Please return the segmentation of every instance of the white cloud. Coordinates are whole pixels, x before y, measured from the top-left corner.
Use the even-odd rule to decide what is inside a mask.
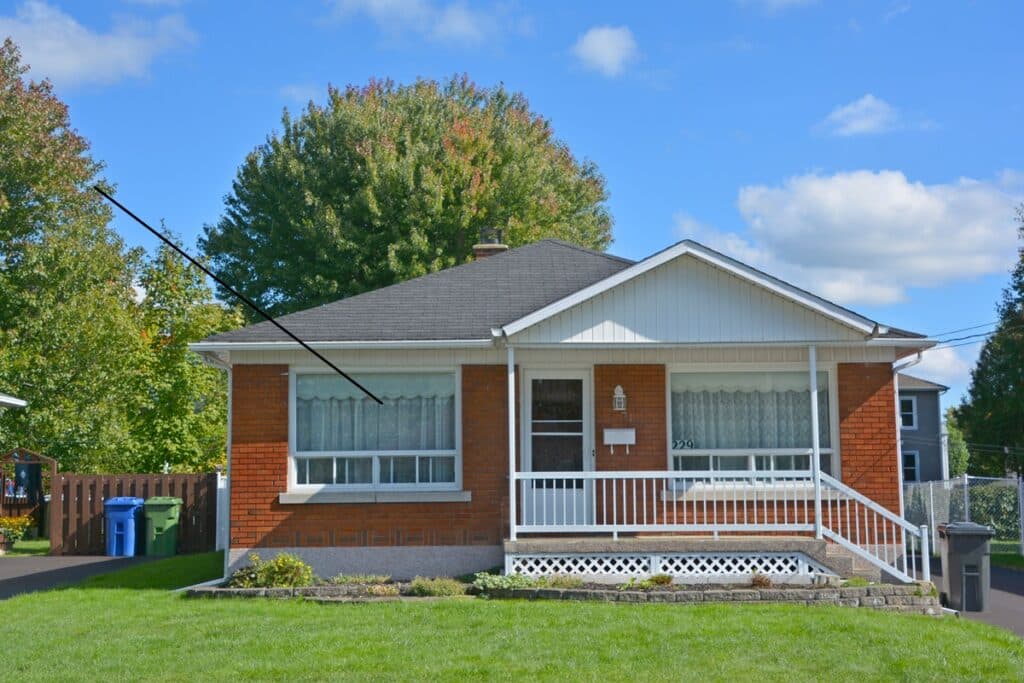
[[[356,16],[366,16],[382,31],[397,37],[411,32],[439,43],[466,46],[478,45],[499,33],[499,18],[507,19],[507,8],[500,7],[492,11],[486,11],[471,7],[466,2],[458,1],[440,5],[424,0],[333,0],[333,18],[340,20],[347,20]],[[520,26],[521,22],[511,22],[511,26]]]
[[[0,36],[10,36],[21,48],[24,61],[32,67],[30,74],[36,78],[49,78],[58,85],[109,84],[125,79],[145,76],[151,63],[161,54],[194,42],[196,38],[181,15],[167,15],[153,22],[127,19],[116,19],[109,32],[101,33],[84,26],[64,12],[43,2],[31,1],[18,6],[14,16],[0,16]]]
[[[883,16],[883,22],[888,23],[899,16],[908,12],[912,9],[910,4],[902,4],[894,7],[888,11]]]
[[[768,13],[775,13],[794,8],[809,6],[816,3],[816,0],[737,0],[738,4],[745,7],[756,7]]]
[[[628,27],[599,26],[590,29],[578,39],[572,48],[573,54],[588,68],[599,72],[606,76],[612,77],[620,75],[629,63],[637,58],[638,54],[637,44],[632,33]]]
[[[869,93],[859,99],[834,109],[820,125],[834,135],[841,136],[848,136],[888,132],[899,127],[900,123],[900,114],[893,106]]]
[[[920,363],[908,368],[907,374],[933,381],[953,387],[968,385],[970,377],[970,372],[974,365],[974,361],[964,357],[960,352],[966,350],[976,358],[980,346],[969,346],[958,348],[937,348],[924,352]]]
[[[288,84],[281,87],[278,92],[284,98],[304,105],[310,101],[315,99],[322,94],[326,94],[326,87],[322,87],[310,84],[295,83],[297,84]]]
[[[840,303],[889,304],[905,300],[907,287],[931,287],[988,274],[1007,272],[1017,257],[1014,208],[1024,197],[1021,189],[998,182],[985,182],[964,178],[951,183],[929,185],[908,180],[901,171],[859,171],[833,174],[795,176],[777,187],[749,186],[739,189],[738,207],[748,226],[748,234],[725,233],[677,219],[677,231],[737,258]]]

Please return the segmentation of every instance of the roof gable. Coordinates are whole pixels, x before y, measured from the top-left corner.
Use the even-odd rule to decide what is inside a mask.
[[[565,298],[553,303],[503,327],[504,334],[511,336],[581,303],[637,278],[652,270],[685,256],[690,256],[791,301],[823,315],[866,335],[876,331],[886,332],[873,321],[867,318],[723,255],[691,240],[684,240]]]
[[[491,340],[492,330],[573,293],[632,265],[631,261],[556,240],[549,239],[390,286],[277,318],[281,323],[306,342],[335,342],[344,343]],[[196,345],[197,349],[231,343],[267,344],[290,342],[289,338],[267,321],[213,336]]]
[[[728,260],[723,262],[686,242],[654,259],[639,263],[504,328],[514,343],[615,343],[622,344],[827,342],[861,342],[876,328],[874,323],[778,281]]]

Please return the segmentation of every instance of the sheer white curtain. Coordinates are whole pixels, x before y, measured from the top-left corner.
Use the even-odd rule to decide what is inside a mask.
[[[451,451],[455,449],[455,399],[454,376],[450,373],[363,373],[352,376],[382,399],[384,405],[379,405],[341,377],[335,375],[299,374],[296,378],[296,447],[299,452],[334,451]]]
[[[811,424],[809,378],[805,372],[762,372],[758,373],[674,373],[671,377],[671,414],[673,450],[694,449],[738,449],[809,448],[811,444]],[[818,374],[819,424],[821,448],[830,448],[828,389],[828,374],[822,371]]]

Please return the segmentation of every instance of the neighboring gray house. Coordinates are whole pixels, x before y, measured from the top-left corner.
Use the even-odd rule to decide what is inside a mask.
[[[948,479],[949,467],[939,395],[948,390],[946,386],[901,373],[898,378],[899,402],[898,406],[903,467],[903,479],[904,483]]]

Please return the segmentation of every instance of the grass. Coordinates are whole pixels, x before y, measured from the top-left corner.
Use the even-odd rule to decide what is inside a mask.
[[[49,539],[42,539],[24,540],[24,539],[16,542],[11,550],[6,553],[3,557],[18,557],[47,555],[50,550],[50,544]]]
[[[1013,553],[1020,554],[1020,543],[1016,541],[995,541],[995,540],[990,543],[990,551],[993,553]]]
[[[3,677],[12,680],[334,680],[470,680],[481,679],[604,680],[759,679],[765,681],[883,679],[930,680],[1018,680],[1024,667],[1024,641],[1006,631],[972,621],[911,616],[835,607],[626,604],[458,599],[434,601],[323,605],[295,600],[190,600],[164,590],[218,576],[220,554],[158,560],[92,579],[76,587],[18,597],[4,603],[6,613],[19,615],[5,624],[5,639],[11,643],[44,643],[47,651],[60,656],[6,658]]]
[[[995,566],[1024,571],[1024,557],[1017,553],[1001,553],[991,552],[991,564]]]

